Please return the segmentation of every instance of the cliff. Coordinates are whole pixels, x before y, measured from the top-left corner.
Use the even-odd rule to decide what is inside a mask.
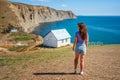
[[[73,11],[71,11],[55,10],[55,9],[43,6],[34,6],[20,3],[10,2],[6,1],[8,0],[0,0],[0,32],[3,32],[8,31],[12,28],[18,28],[16,29],[21,30],[25,32],[29,32],[28,33],[32,31],[36,26],[40,25],[40,23],[47,22],[57,21],[65,19],[75,18],[76,16],[71,12]]]

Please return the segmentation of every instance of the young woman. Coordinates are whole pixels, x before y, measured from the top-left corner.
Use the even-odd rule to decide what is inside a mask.
[[[78,23],[78,30],[80,30],[75,33],[75,37],[73,47],[73,49],[75,52],[74,67],[74,73],[78,72],[77,71],[77,67],[79,56],[80,58],[80,74],[83,75],[84,63],[84,56],[86,53],[86,49],[88,45],[88,34],[86,26],[84,23]]]

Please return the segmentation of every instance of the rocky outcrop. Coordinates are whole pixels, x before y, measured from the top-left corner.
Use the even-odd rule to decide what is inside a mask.
[[[43,44],[43,38],[41,36],[33,34],[22,32],[14,32],[16,33],[12,32],[14,33],[0,34],[0,52],[5,52],[7,49],[11,51],[21,51],[19,52],[24,51],[28,51],[34,48],[35,47]]]
[[[35,6],[19,3],[17,3],[9,2],[5,0],[1,0],[0,3],[0,30],[1,30],[0,32],[9,31],[9,29],[14,28],[20,29],[21,30],[25,32],[32,32],[32,30],[37,26],[41,24],[39,23],[48,22],[57,21],[65,19],[73,18],[77,18],[76,17],[72,12],[73,11],[68,11],[56,10],[52,8],[41,6]]]

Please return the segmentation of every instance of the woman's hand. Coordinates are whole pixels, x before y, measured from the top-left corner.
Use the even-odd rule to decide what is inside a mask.
[[[74,52],[75,48],[77,41],[77,37],[75,37],[72,50],[73,50]]]
[[[73,52],[74,51],[74,47],[72,47]]]

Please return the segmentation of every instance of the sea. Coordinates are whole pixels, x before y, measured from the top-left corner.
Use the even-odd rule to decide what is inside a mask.
[[[89,38],[89,43],[98,44],[96,43],[107,44],[120,44],[120,16],[77,16],[77,18],[73,19],[68,19],[60,21],[50,22],[45,23],[41,23],[40,26],[36,27],[34,31],[32,32],[38,35],[41,35],[43,38],[49,31],[59,29],[66,29],[71,36],[71,43],[75,42],[74,41],[75,32],[79,30],[78,29],[77,23],[82,22],[86,24],[88,30]],[[58,34],[60,34],[59,32]]]

